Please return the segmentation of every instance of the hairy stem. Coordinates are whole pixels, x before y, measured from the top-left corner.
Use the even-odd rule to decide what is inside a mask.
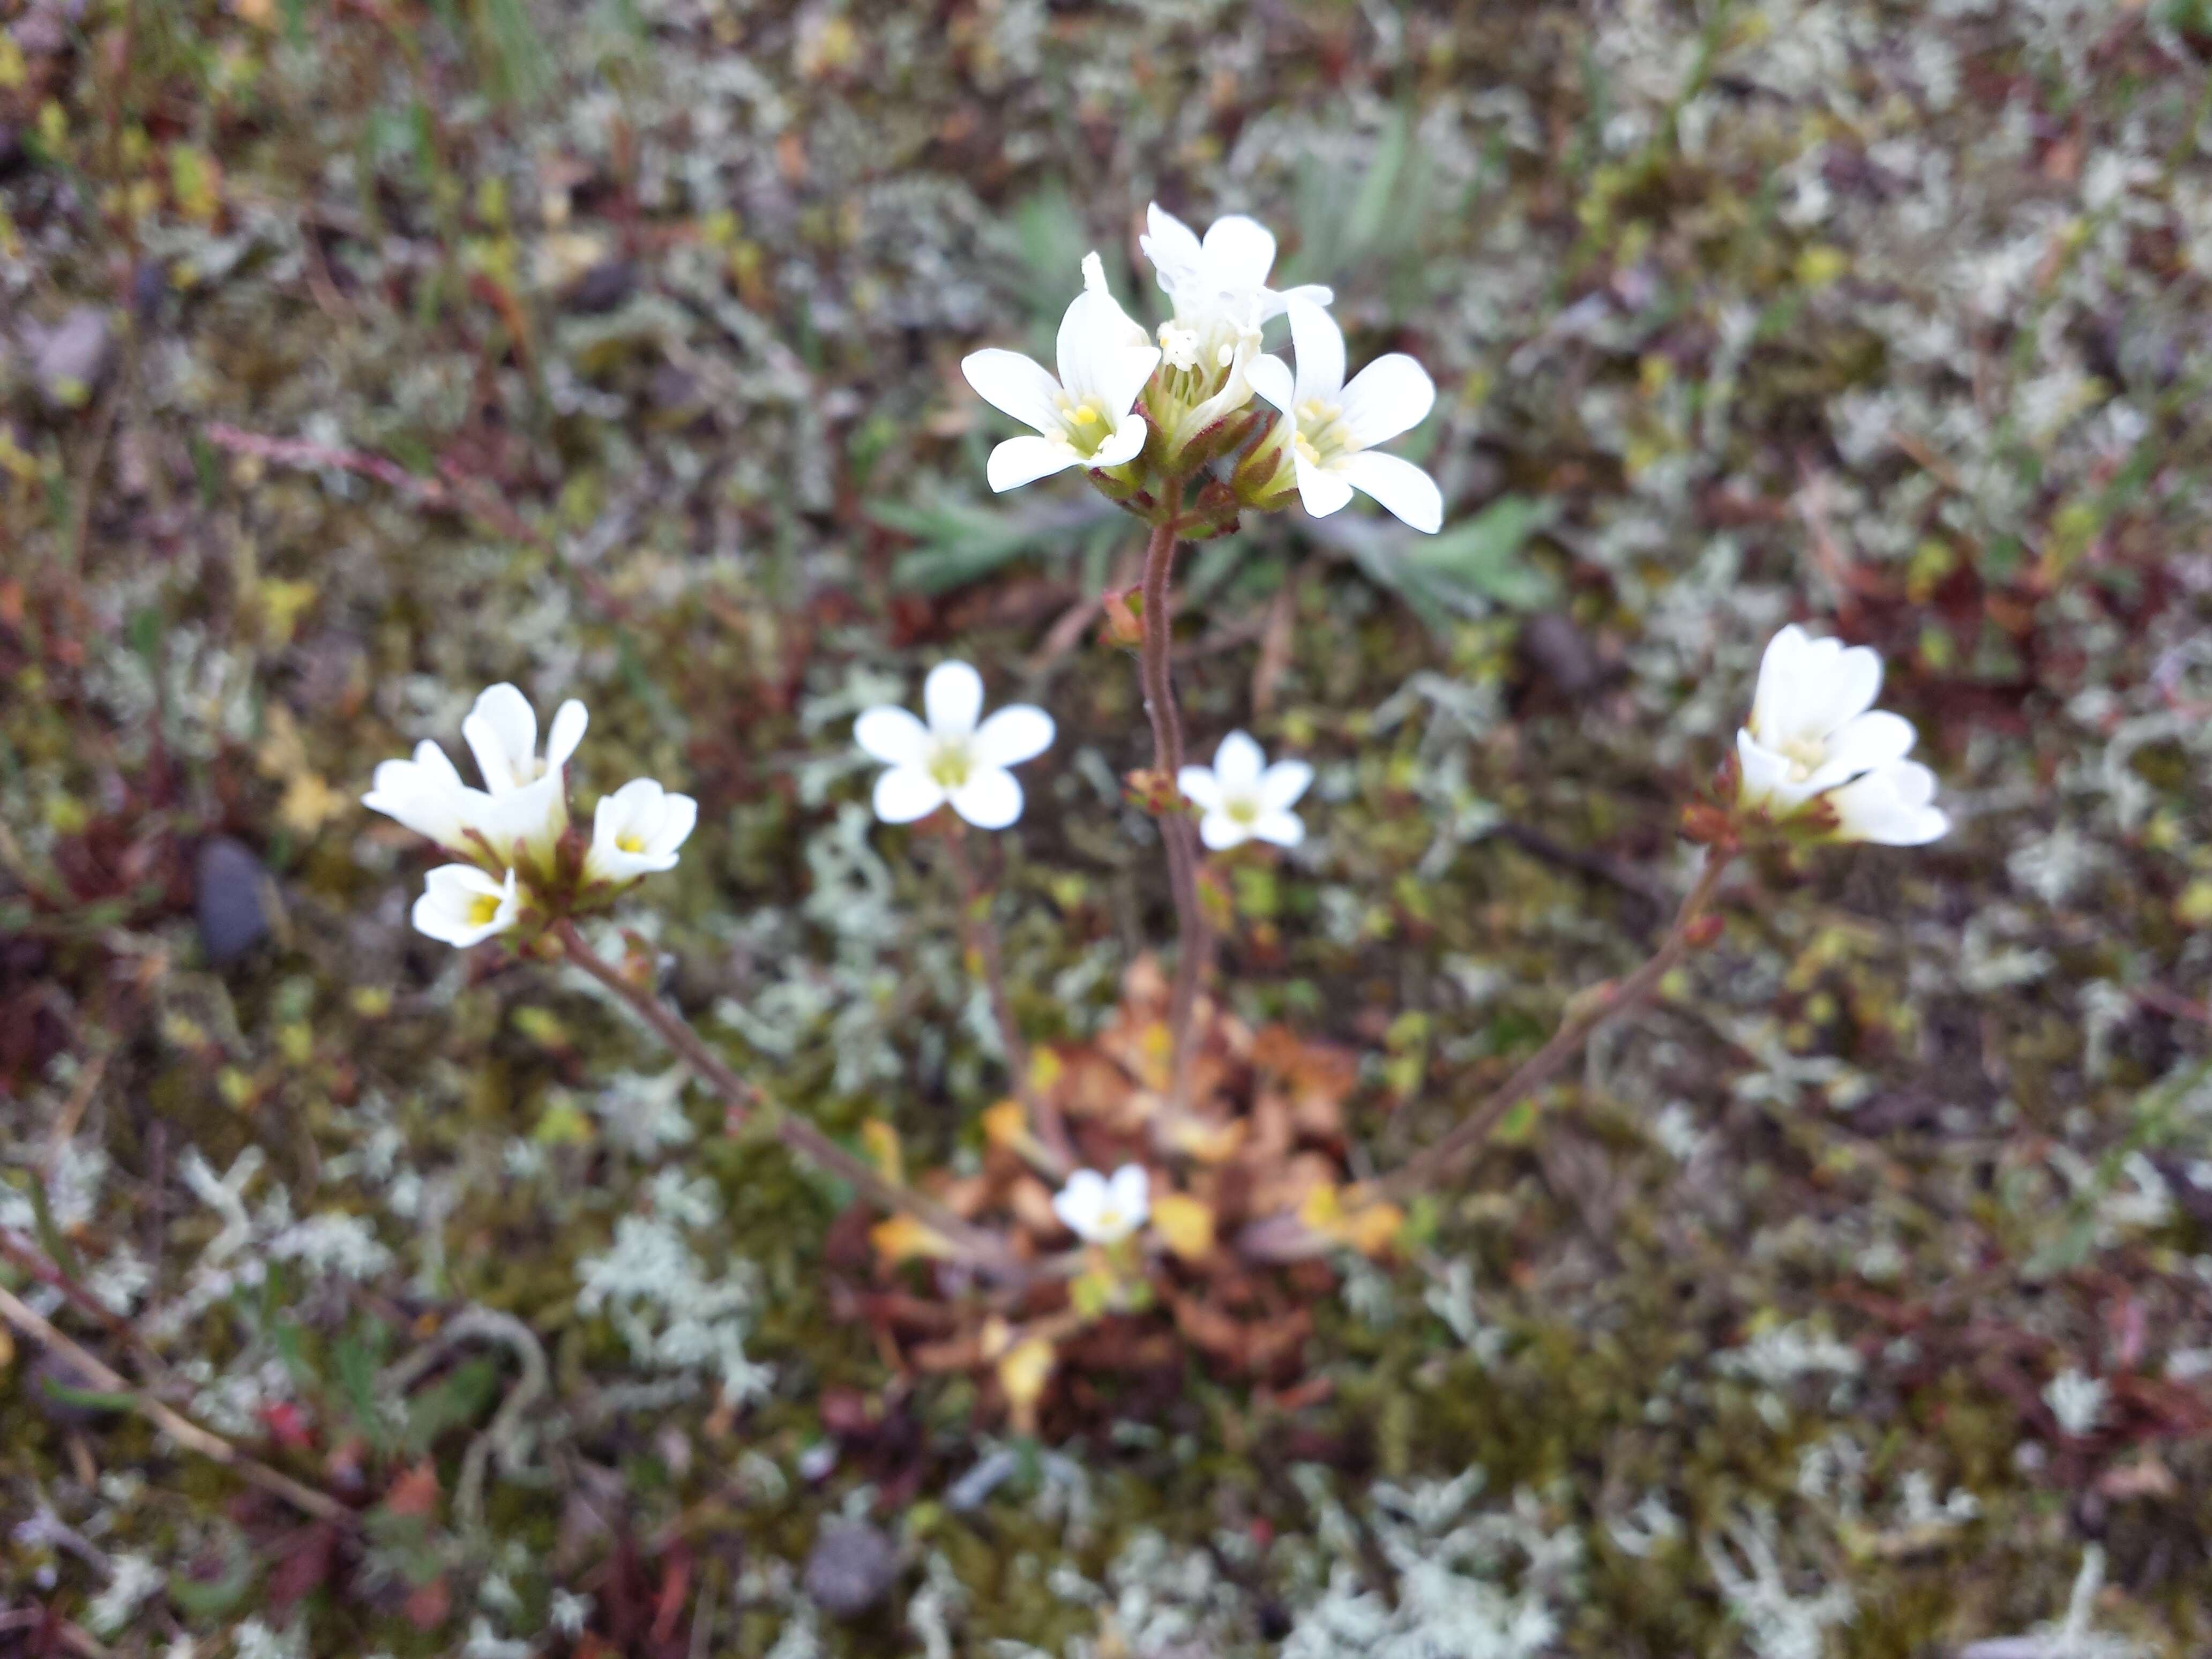
[[[779,1109],[757,1088],[739,1078],[684,1020],[650,990],[637,985],[591,948],[572,922],[563,919],[552,929],[567,958],[622,998],[699,1077],[724,1099],[726,1124],[736,1129],[757,1116],[775,1139],[799,1158],[848,1183],[881,1209],[911,1218],[945,1242],[972,1266],[1018,1276],[1024,1271],[1001,1237],[971,1224],[935,1200],[913,1188],[887,1179],[867,1161],[842,1146],[809,1121]]]
[[[963,828],[956,822],[948,825],[944,839],[949,861],[961,891],[963,924],[969,944],[979,960],[1015,1095],[1029,1114],[1039,1139],[1062,1166],[1063,1174],[1075,1166],[1073,1144],[1057,1106],[1037,1096],[1031,1084],[1028,1053],[1014,1017],[1006,982],[1000,939],[990,910],[990,899],[969,855]]]
[[[124,1398],[179,1445],[235,1471],[244,1480],[282,1498],[307,1515],[351,1530],[358,1524],[355,1513],[328,1494],[312,1488],[239,1450],[230,1441],[181,1415],[148,1392],[133,1387],[127,1380],[6,1290],[0,1287],[0,1319],[64,1359],[94,1391]]]
[[[1709,848],[1697,879],[1681,905],[1665,939],[1644,963],[1623,979],[1587,993],[1546,1043],[1446,1134],[1370,1188],[1378,1199],[1399,1202],[1440,1182],[1469,1153],[1485,1141],[1508,1110],[1550,1081],[1578,1053],[1593,1032],[1607,1020],[1644,1002],[1692,946],[1692,928],[1708,908],[1734,851],[1717,846]]]
[[[1170,586],[1178,536],[1175,500],[1170,499],[1168,517],[1153,529],[1147,545],[1142,585],[1141,686],[1154,739],[1154,769],[1164,789],[1172,792],[1183,763],[1182,731],[1172,681]],[[1196,996],[1211,951],[1209,933],[1199,900],[1197,878],[1199,859],[1195,826],[1188,815],[1177,809],[1160,819],[1178,926],[1179,953],[1170,1006],[1176,1102],[1185,1097],[1191,1055],[1190,1031]]]

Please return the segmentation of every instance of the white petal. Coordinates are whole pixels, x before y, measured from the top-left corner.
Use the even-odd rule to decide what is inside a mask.
[[[1755,737],[1768,743],[1785,740],[1778,726],[1787,695],[1786,688],[1793,687],[1799,676],[1799,663],[1809,642],[1802,628],[1794,623],[1784,626],[1771,639],[1762,655],[1747,729]]]
[[[1218,807],[1222,797],[1219,784],[1212,769],[1190,763],[1182,768],[1177,776],[1177,787],[1182,796],[1204,811]]]
[[[1097,389],[1101,404],[1116,421],[1119,431],[1121,418],[1131,411],[1160,360],[1161,353],[1156,347],[1148,345],[1117,347],[1102,358],[1102,378]]]
[[[1348,485],[1364,491],[1409,526],[1432,535],[1440,529],[1443,504],[1438,487],[1425,471],[1398,457],[1367,449],[1350,455],[1338,464],[1337,473]]]
[[[680,793],[665,795],[662,818],[659,830],[648,845],[648,851],[653,856],[673,859],[696,828],[698,807],[696,799]]]
[[[951,790],[950,799],[954,811],[963,819],[978,829],[996,830],[1008,827],[1020,817],[1024,804],[1022,787],[1011,773],[1001,769],[980,766],[971,772],[967,781]]]
[[[1247,823],[1230,816],[1224,810],[1206,811],[1200,820],[1200,831],[1203,844],[1212,851],[1225,851],[1245,842],[1251,836]]]
[[[1292,343],[1296,354],[1295,400],[1300,404],[1316,399],[1325,404],[1337,404],[1345,391],[1346,349],[1341,331],[1326,311],[1302,301],[1287,305]]]
[[[1739,730],[1737,745],[1741,773],[1740,801],[1747,807],[1770,806],[1781,814],[1795,811],[1812,793],[1790,781],[1790,762],[1763,745],[1748,728]]]
[[[1829,672],[1821,680],[1817,696],[1810,700],[1804,711],[1807,720],[1824,736],[1836,732],[1871,708],[1879,695],[1884,668],[1879,653],[1867,647],[1855,647],[1839,650]]]
[[[412,908],[411,919],[420,933],[463,949],[513,927],[520,908],[514,872],[507,871],[502,882],[469,865],[449,865],[437,867],[427,873],[425,889]],[[483,898],[495,898],[499,902],[489,918],[482,921],[474,920],[474,910]]]
[[[865,710],[855,721],[854,735],[856,744],[872,758],[893,767],[921,767],[926,763],[931,747],[928,732],[921,720],[904,708],[885,705]]]
[[[547,857],[569,823],[563,775],[551,771],[524,787],[481,797],[471,827],[480,832],[495,856],[502,864],[527,863]]]
[[[1217,219],[1206,231],[1202,245],[1203,264],[1208,283],[1222,289],[1263,289],[1276,255],[1276,240],[1272,233],[1256,221],[1242,215],[1230,215]]]
[[[1304,823],[1296,813],[1286,811],[1265,812],[1250,826],[1253,837],[1287,848],[1295,847],[1303,842],[1305,833]]]
[[[1254,358],[1246,369],[1247,378],[1254,391],[1261,398],[1279,410],[1288,412],[1292,410],[1296,400],[1292,372],[1279,358],[1264,353]]]
[[[1095,1170],[1082,1169],[1073,1172],[1064,1188],[1052,1198],[1053,1209],[1063,1224],[1079,1237],[1088,1237],[1109,1199],[1106,1179]]]
[[[1828,738],[1823,761],[1808,781],[1815,792],[1835,787],[1858,775],[1903,759],[1914,746],[1917,735],[1911,723],[1898,714],[1875,709],[1851,720]]]
[[[1352,501],[1352,486],[1335,471],[1310,463],[1301,454],[1295,457],[1296,475],[1301,501],[1309,514],[1315,517],[1326,517],[1341,509]]]
[[[977,762],[985,766],[1004,768],[1020,763],[1043,752],[1053,743],[1056,731],[1052,718],[1042,709],[1030,705],[1011,705],[989,716],[977,730],[973,752]]]
[[[974,732],[983,702],[984,690],[981,677],[973,666],[956,659],[939,663],[925,680],[923,696],[931,734],[938,738]]]
[[[482,692],[463,725],[464,738],[476,759],[486,788],[497,794],[529,781],[522,774],[531,769],[524,763],[535,761],[537,720],[530,702],[513,684],[501,683]]]
[[[1264,751],[1249,734],[1238,729],[1225,735],[1217,748],[1213,771],[1225,795],[1235,796],[1251,793],[1256,787],[1266,765]]]
[[[580,701],[573,698],[563,702],[557,710],[549,730],[545,763],[550,771],[563,767],[580,742],[587,726],[588,716],[585,705]]]
[[[1045,368],[1023,354],[991,347],[969,355],[962,362],[962,371],[976,393],[1000,411],[1042,433],[1053,433],[1060,429],[1056,396],[1060,387]]]
[[[1188,227],[1154,203],[1147,208],[1147,232],[1139,237],[1140,250],[1154,266],[1164,290],[1173,296],[1175,289],[1171,280],[1195,272],[1202,259],[1202,245]]]
[[[1436,394],[1433,381],[1419,362],[1403,353],[1391,353],[1370,362],[1344,389],[1341,403],[1345,424],[1354,442],[1364,448],[1381,444],[1419,425],[1433,408]]]
[[[1129,1163],[1122,1165],[1115,1171],[1108,1184],[1108,1196],[1112,1206],[1122,1217],[1128,1231],[1133,1231],[1143,1224],[1149,1213],[1149,1176],[1141,1164]]]
[[[1263,805],[1270,811],[1286,810],[1299,800],[1310,785],[1314,775],[1312,766],[1302,760],[1285,759],[1268,767],[1259,782],[1258,795]]]
[[[1128,411],[1121,417],[1112,434],[1101,443],[1085,465],[1094,468],[1103,468],[1119,465],[1135,458],[1144,447],[1148,429],[1142,415]]]
[[[1268,318],[1282,314],[1293,301],[1322,307],[1333,304],[1334,290],[1326,285],[1305,284],[1279,292],[1269,292],[1262,316]]]
[[[1085,463],[1069,446],[1042,436],[1023,435],[1006,440],[994,447],[987,464],[987,480],[994,491],[1000,493]]]
[[[1870,773],[1826,796],[1838,815],[1838,839],[1896,846],[1921,845],[1936,839],[1948,831],[1948,817],[1931,805],[1936,786],[1933,773],[1917,763],[1904,761]]]
[[[925,769],[901,766],[888,770],[877,779],[872,799],[873,811],[880,821],[888,823],[906,823],[925,817],[942,805],[946,798],[945,790]]]

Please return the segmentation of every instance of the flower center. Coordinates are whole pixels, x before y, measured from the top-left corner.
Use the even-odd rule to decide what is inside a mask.
[[[969,781],[974,769],[973,757],[964,738],[939,743],[932,757],[927,769],[932,780],[948,791],[959,788]]]
[[[618,835],[616,838],[616,847],[622,852],[631,854],[641,854],[645,849],[644,837],[635,830]]]
[[[1300,455],[1310,465],[1323,465],[1359,448],[1343,425],[1341,407],[1314,398],[1298,405],[1295,412],[1297,429],[1295,441]]]
[[[1224,802],[1224,811],[1231,821],[1242,825],[1249,826],[1256,822],[1261,814],[1260,804],[1255,797],[1232,797]]]
[[[1094,453],[1112,431],[1114,422],[1096,398],[1073,399],[1065,391],[1059,395],[1058,403],[1063,426],[1061,441],[1079,453],[1087,456]]]
[[[1093,1221],[1093,1231],[1100,1233],[1109,1233],[1120,1231],[1124,1224],[1123,1213],[1119,1208],[1109,1205],[1102,1207]]]
[[[496,917],[504,896],[500,894],[480,894],[472,896],[469,902],[466,914],[469,925],[472,927],[482,927],[490,924]]]
[[[1805,782],[1826,759],[1825,739],[1809,735],[1800,735],[1777,745],[1777,751],[1790,762],[1790,776],[1792,782]]]

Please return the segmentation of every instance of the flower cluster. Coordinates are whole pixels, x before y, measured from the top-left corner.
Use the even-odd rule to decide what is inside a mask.
[[[1242,510],[1276,511],[1297,497],[1316,517],[1338,511],[1362,490],[1412,526],[1433,534],[1443,522],[1442,493],[1425,471],[1375,448],[1425,420],[1436,399],[1431,378],[1413,358],[1395,352],[1376,360],[1346,384],[1345,339],[1325,308],[1334,297],[1327,287],[1268,288],[1276,240],[1262,225],[1238,215],[1217,219],[1202,238],[1154,204],[1140,245],[1172,309],[1154,342],[1109,294],[1097,253],[1083,260],[1085,287],[1064,314],[1057,340],[1058,377],[1019,353],[989,348],[966,357],[962,369],[978,395],[1034,432],[1002,441],[989,457],[988,482],[998,491],[1079,466],[1103,493],[1152,523],[1172,523],[1188,538],[1226,533]],[[1264,324],[1287,315],[1297,368],[1261,350]]]
[[[379,764],[363,804],[432,841],[459,860],[432,869],[411,915],[419,932],[461,948],[529,923],[537,924],[594,908],[647,874],[672,869],[696,820],[696,802],[646,778],[634,781],[598,801],[588,842],[574,830],[568,810],[567,765],[586,732],[589,718],[582,702],[570,698],[556,710],[541,756],[535,710],[517,687],[501,683],[482,692],[462,725],[462,735],[483,780],[483,788],[469,787],[440,744],[425,739],[410,757]]]
[[[1838,840],[1901,846],[1925,844],[1947,834],[1950,820],[1933,803],[1936,780],[1928,767],[1905,758],[1917,739],[1913,726],[1899,714],[1873,708],[1882,679],[1881,659],[1869,647],[1846,647],[1834,639],[1813,639],[1793,623],[1777,633],[1764,653],[1749,719],[1739,732],[1729,781],[1735,810],[1761,821]]]

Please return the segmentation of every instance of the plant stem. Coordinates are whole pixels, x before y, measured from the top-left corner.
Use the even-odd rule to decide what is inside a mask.
[[[1027,1272],[1000,1237],[970,1224],[918,1189],[887,1179],[865,1159],[846,1149],[811,1122],[775,1107],[757,1088],[739,1078],[684,1020],[649,990],[637,985],[591,948],[571,921],[562,919],[551,930],[568,959],[621,997],[694,1072],[724,1099],[726,1124],[734,1130],[758,1115],[774,1138],[804,1161],[847,1182],[882,1209],[909,1217],[939,1237],[973,1266],[1018,1278]]]
[[[1690,929],[1708,908],[1734,849],[1710,846],[1697,879],[1681,905],[1665,939],[1640,968],[1608,987],[1590,988],[1545,1045],[1443,1137],[1368,1189],[1379,1200],[1399,1202],[1442,1181],[1463,1157],[1484,1142],[1508,1110],[1545,1085],[1566,1065],[1601,1024],[1648,1000],[1663,977],[1691,949]]]
[[[1170,584],[1177,538],[1177,494],[1170,495],[1167,517],[1153,528],[1147,545],[1142,586],[1140,681],[1154,739],[1154,769],[1164,789],[1173,793],[1183,761],[1182,732],[1172,682]],[[1176,1103],[1186,1095],[1191,1054],[1190,1030],[1196,995],[1211,950],[1211,939],[1198,896],[1197,873],[1199,860],[1194,823],[1180,809],[1165,813],[1159,819],[1177,917],[1179,951],[1170,1013]]]
[[[1016,1022],[1006,984],[1000,939],[990,912],[990,899],[969,855],[963,827],[955,819],[947,824],[943,842],[961,892],[964,930],[981,965],[1015,1095],[1028,1112],[1039,1139],[1060,1164],[1063,1176],[1075,1166],[1073,1146],[1058,1107],[1037,1096],[1031,1084],[1028,1053]]]
[[[93,1390],[123,1398],[179,1445],[234,1470],[242,1479],[281,1498],[307,1515],[351,1530],[359,1525],[356,1514],[328,1494],[309,1487],[239,1450],[231,1442],[185,1418],[145,1391],[138,1389],[7,1291],[0,1287],[0,1319],[65,1359]]]

